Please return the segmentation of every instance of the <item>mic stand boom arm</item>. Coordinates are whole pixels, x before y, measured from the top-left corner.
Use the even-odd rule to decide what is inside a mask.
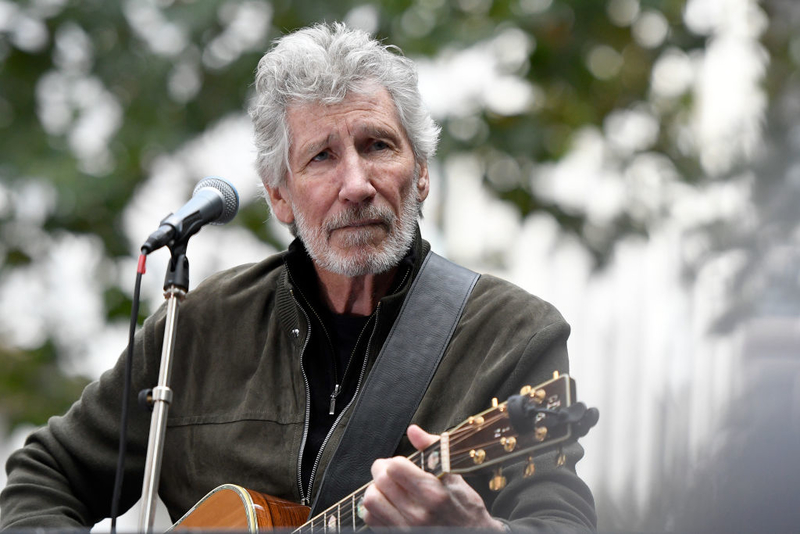
[[[152,408],[152,412],[143,484],[139,528],[140,533],[152,533],[155,518],[156,500],[159,484],[168,411],[172,399],[173,393],[169,386],[171,376],[172,362],[176,337],[179,305],[188,291],[189,281],[189,264],[185,254],[188,241],[188,237],[169,246],[172,256],[168,267],[164,285],[164,295],[167,301],[167,312],[158,383],[151,393],[146,390],[147,402]]]

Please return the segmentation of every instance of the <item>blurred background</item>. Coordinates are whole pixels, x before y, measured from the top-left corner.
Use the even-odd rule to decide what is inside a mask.
[[[600,409],[601,423],[582,441],[587,453],[577,468],[596,496],[601,531],[664,531],[696,528],[746,530],[799,524],[800,369],[796,347],[800,341],[800,75],[800,4],[793,0],[309,0],[0,0],[0,461],[21,444],[29,431],[70,406],[86,383],[111,366],[125,347],[138,247],[166,214],[179,208],[203,176],[222,175],[238,188],[243,203],[238,217],[224,228],[206,227],[189,246],[193,286],[217,270],[260,259],[286,246],[290,235],[271,218],[261,196],[247,109],[255,65],[274,37],[316,21],[343,20],[399,47],[418,62],[422,94],[443,130],[441,149],[432,165],[433,191],[424,209],[423,234],[438,252],[477,271],[495,273],[556,304],[574,328],[569,347],[580,399]],[[143,286],[142,317],[158,307],[168,251],[152,254]]]

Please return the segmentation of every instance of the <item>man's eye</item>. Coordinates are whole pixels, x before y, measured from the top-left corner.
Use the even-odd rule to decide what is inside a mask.
[[[323,151],[315,155],[312,159],[312,161],[317,162],[325,161],[325,160],[329,159],[330,155],[331,154],[327,151]]]
[[[383,141],[375,141],[372,145],[373,150],[384,150],[389,148],[389,144]]]

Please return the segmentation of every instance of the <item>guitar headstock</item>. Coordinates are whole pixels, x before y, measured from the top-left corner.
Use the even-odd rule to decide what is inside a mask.
[[[447,444],[449,460],[449,473],[467,473],[505,464],[519,457],[525,457],[529,459],[526,475],[533,474],[532,456],[534,452],[555,447],[583,436],[597,422],[598,412],[595,408],[588,409],[581,403],[575,402],[575,382],[569,375],[557,375],[552,379],[534,387],[526,386],[517,394],[500,404],[494,398],[492,408],[469,418],[442,437]],[[505,484],[505,479],[497,472],[491,483],[492,489],[501,489]],[[563,457],[559,455],[559,462],[563,463]]]

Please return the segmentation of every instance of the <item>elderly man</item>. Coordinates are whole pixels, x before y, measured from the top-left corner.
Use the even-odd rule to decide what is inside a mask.
[[[182,307],[173,381],[174,398],[168,424],[159,494],[176,520],[207,492],[226,481],[294,502],[311,503],[319,491],[321,476],[334,455],[366,380],[431,247],[419,235],[417,219],[430,187],[428,164],[437,144],[438,129],[422,105],[413,63],[363,33],[338,25],[319,25],[282,37],[259,64],[251,113],[255,127],[259,167],[272,213],[298,237],[287,251],[253,265],[240,266],[211,277],[188,295]],[[515,527],[593,529],[595,518],[591,494],[573,470],[582,453],[578,444],[566,447],[566,465],[555,468],[553,459],[538,463],[535,477],[521,477],[521,467],[506,469],[507,486],[490,491],[488,475],[435,477],[404,457],[438,439],[422,430],[440,433],[487,406],[492,397],[507,397],[524,385],[545,381],[554,371],[567,372],[566,340],[569,328],[554,307],[495,277],[483,276],[477,281],[427,390],[416,408],[407,435],[391,459],[369,458],[373,483],[364,494],[358,514],[368,526],[463,526],[501,531]],[[89,526],[109,513],[117,447],[118,418],[124,366],[121,362],[89,387],[65,416],[54,418],[8,460],[9,480],[0,500],[3,527]],[[163,308],[147,321],[135,340],[134,391],[155,385],[165,317]],[[149,416],[138,412],[130,423],[129,458],[122,498],[123,508],[133,504],[140,492]]]

